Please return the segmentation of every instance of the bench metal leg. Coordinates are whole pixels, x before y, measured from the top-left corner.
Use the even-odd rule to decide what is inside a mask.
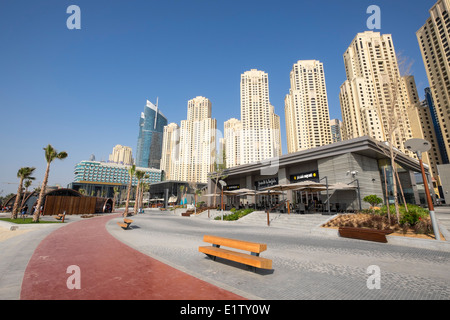
[[[216,256],[211,256],[213,255],[206,254],[208,257],[214,261],[216,261]]]

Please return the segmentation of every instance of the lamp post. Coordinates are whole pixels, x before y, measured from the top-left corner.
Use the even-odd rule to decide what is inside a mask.
[[[226,183],[226,182],[222,180],[219,180],[219,182],[221,185],[221,218],[223,221],[223,188],[228,185]]]
[[[329,200],[329,192],[328,179],[326,175],[324,178],[323,176],[323,178],[318,181],[320,181],[324,179],[325,179],[326,183],[326,187],[327,199],[327,209],[328,215],[331,215]]]
[[[423,177],[424,187],[425,191],[432,225],[436,240],[440,240],[440,234],[434,211],[434,207],[429,190],[428,181],[426,177],[424,168],[422,160],[422,153],[427,151],[431,148],[431,144],[427,141],[423,139],[414,138],[409,140],[405,142],[405,147],[409,150],[413,152],[417,155],[421,169],[422,179]]]
[[[356,178],[357,173],[358,175],[358,171],[348,171],[347,174],[351,174],[353,178],[355,178],[354,180],[347,184],[349,185],[354,182],[358,183],[357,184],[358,196],[359,209],[360,211],[362,210],[362,206],[361,195],[359,182],[358,178]]]

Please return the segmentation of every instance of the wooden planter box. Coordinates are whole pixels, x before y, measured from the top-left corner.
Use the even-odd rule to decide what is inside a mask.
[[[393,230],[385,230],[367,229],[363,228],[345,227],[339,227],[339,233],[341,237],[343,237],[363,240],[379,242],[383,243],[387,243],[386,235],[393,233]]]
[[[180,215],[185,216],[189,217],[192,213],[193,215],[194,211],[187,211],[185,212],[184,212]]]

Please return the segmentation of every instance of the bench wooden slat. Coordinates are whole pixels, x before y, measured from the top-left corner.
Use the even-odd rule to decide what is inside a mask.
[[[264,258],[247,254],[210,246],[199,246],[199,251],[208,255],[210,255],[241,263],[255,267],[263,269],[272,269],[272,260]]]
[[[256,253],[260,253],[268,249],[266,244],[264,244],[251,242],[233,239],[226,238],[215,236],[209,235],[205,235],[202,241],[209,243],[217,245],[229,247],[242,250]]]

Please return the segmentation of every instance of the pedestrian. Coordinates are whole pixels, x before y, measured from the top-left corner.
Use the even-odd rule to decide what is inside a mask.
[[[22,212],[21,213],[23,218],[27,213],[28,209],[28,207],[26,204],[22,209]]]

